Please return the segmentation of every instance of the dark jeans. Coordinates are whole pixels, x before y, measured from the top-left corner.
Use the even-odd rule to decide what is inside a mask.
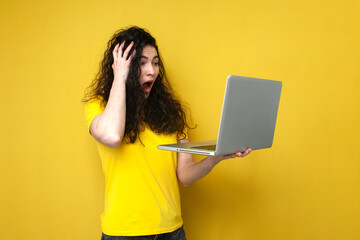
[[[181,227],[173,232],[156,235],[140,236],[113,236],[105,235],[103,232],[102,235],[101,240],[186,240],[185,233],[183,227]]]

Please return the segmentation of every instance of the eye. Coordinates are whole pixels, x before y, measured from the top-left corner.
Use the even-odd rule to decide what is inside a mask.
[[[154,66],[158,66],[159,64],[159,62],[154,62],[153,64]]]
[[[140,62],[140,66],[142,66],[146,64],[146,62]]]

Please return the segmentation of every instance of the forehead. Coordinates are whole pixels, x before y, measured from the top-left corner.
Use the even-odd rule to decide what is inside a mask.
[[[154,47],[150,45],[147,45],[143,47],[142,51],[142,55],[145,56],[157,56],[158,54],[155,48],[156,47]]]

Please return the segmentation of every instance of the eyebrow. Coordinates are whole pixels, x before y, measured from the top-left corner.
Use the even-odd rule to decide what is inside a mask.
[[[160,58],[158,56],[154,56],[153,59],[154,60]],[[141,56],[141,58],[146,58],[144,59],[148,60],[148,57],[144,56]]]

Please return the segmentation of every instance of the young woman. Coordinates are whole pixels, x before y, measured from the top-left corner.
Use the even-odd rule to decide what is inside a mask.
[[[115,33],[110,40],[99,71],[88,92],[84,99],[86,103],[86,116],[90,134],[98,141],[98,150],[100,155],[105,176],[105,208],[102,217],[102,239],[168,239],[185,239],[181,214],[178,181],[187,186],[208,174],[216,164],[225,159],[236,157],[243,157],[250,153],[250,148],[243,154],[239,152],[231,155],[213,157],[208,157],[199,162],[194,162],[191,154],[182,153],[174,153],[158,150],[157,145],[178,142],[188,142],[186,134],[188,126],[186,119],[186,114],[179,101],[175,96],[167,79],[163,63],[159,53],[156,41],[147,31],[138,27],[132,27]]]

